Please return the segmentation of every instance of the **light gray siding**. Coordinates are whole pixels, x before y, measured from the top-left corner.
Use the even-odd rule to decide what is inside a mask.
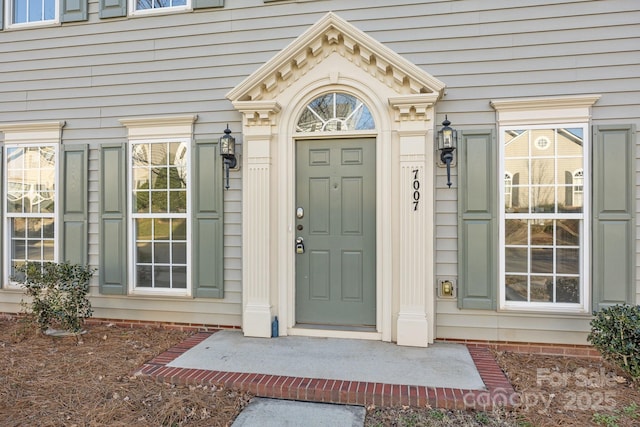
[[[456,129],[484,129],[496,127],[495,113],[488,103],[492,99],[556,95],[603,94],[593,109],[593,124],[635,124],[640,130],[640,6],[636,0],[576,1],[527,0],[399,1],[340,0],[296,1],[228,0],[223,8],[154,16],[98,19],[98,1],[89,1],[89,21],[50,27],[0,31],[0,123],[64,120],[63,144],[89,143],[89,263],[98,265],[98,145],[126,141],[126,130],[118,120],[132,117],[197,114],[194,137],[219,137],[227,123],[241,142],[239,115],[224,95],[330,10],[447,84],[446,97],[436,105],[438,126],[446,113]],[[231,189],[225,193],[225,299],[172,303],[170,299],[135,299],[95,296],[97,315],[131,317],[133,304],[149,318],[163,320],[167,311],[174,313],[173,318],[195,323],[241,324],[241,172],[232,172]],[[457,179],[453,168],[452,189],[446,189],[445,168],[436,169],[436,276],[457,276]],[[506,324],[495,312],[461,316],[453,304],[444,301],[438,304],[438,330],[445,334],[485,323],[488,330]],[[15,304],[3,296],[0,311],[9,311]],[[640,206],[640,172],[636,194]],[[636,299],[640,302],[640,283]]]

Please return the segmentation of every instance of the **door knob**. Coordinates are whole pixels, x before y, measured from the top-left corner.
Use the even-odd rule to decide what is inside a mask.
[[[297,237],[296,240],[296,253],[299,254],[303,254],[304,252],[304,247],[303,238],[301,237]]]

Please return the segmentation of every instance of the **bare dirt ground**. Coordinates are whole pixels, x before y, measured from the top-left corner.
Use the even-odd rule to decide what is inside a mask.
[[[183,387],[161,384],[149,379],[132,376],[132,372],[145,362],[186,338],[190,333],[173,330],[148,328],[125,329],[112,326],[91,324],[78,343],[74,337],[54,338],[43,335],[19,320],[0,317],[0,426],[229,426],[252,397],[248,394],[219,387]],[[495,356],[518,391],[520,401],[514,411],[498,410],[494,412],[450,411],[427,408],[389,407],[367,407],[366,426],[558,426],[636,426],[640,425],[640,391],[610,366],[594,360],[501,353]]]

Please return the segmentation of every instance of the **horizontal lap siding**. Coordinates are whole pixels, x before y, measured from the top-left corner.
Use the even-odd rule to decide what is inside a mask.
[[[227,0],[224,8],[157,16],[99,20],[97,1],[89,2],[89,22],[52,27],[0,32],[0,122],[65,120],[64,143],[83,142],[90,143],[89,222],[89,261],[96,266],[98,257],[97,147],[101,143],[123,142],[127,137],[119,118],[159,115],[198,114],[195,137],[219,136],[227,123],[242,142],[240,116],[223,96],[330,10],[446,83],[446,96],[437,106],[437,123],[442,122],[444,111],[457,129],[494,128],[496,115],[489,105],[489,99],[595,93],[604,94],[593,111],[595,124],[638,123],[640,91],[640,12],[636,1],[484,1],[420,1],[372,2],[368,0],[285,1],[264,3],[260,0]],[[231,189],[225,193],[225,299],[198,309],[222,312],[224,319],[240,324],[241,298],[241,172],[231,172]],[[446,189],[446,170],[436,169],[436,275],[455,276],[457,269],[456,215],[457,179],[454,167],[452,189]],[[107,308],[111,300],[101,303]]]

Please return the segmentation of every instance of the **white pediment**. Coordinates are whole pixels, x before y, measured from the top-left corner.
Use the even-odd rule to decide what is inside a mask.
[[[433,94],[436,100],[441,96],[445,85],[440,81],[330,11],[315,24],[228,93],[226,97],[233,102],[242,101],[271,101],[276,99],[280,93],[315,67],[332,55],[340,55],[359,68],[393,90],[399,95]]]

